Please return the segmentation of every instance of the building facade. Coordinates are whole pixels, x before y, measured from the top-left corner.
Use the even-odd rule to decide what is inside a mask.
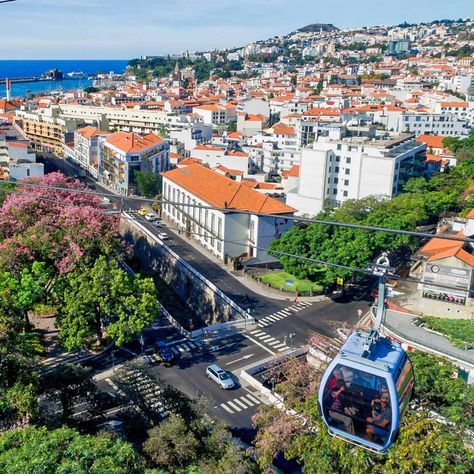
[[[264,195],[225,176],[198,164],[193,164],[163,174],[163,197],[170,202],[163,205],[163,216],[181,229],[191,238],[195,240],[208,251],[224,262],[240,257],[255,258],[261,261],[268,260],[267,249],[272,241],[292,226],[292,222],[287,218],[293,215],[294,209],[275,199]],[[259,216],[250,214],[246,212],[264,213],[269,215]],[[210,206],[228,210],[205,209]]]
[[[116,132],[101,140],[99,164],[99,181],[114,191],[123,195],[127,195],[137,190],[135,171],[147,171],[158,174],[169,169],[169,142],[151,133],[143,136],[138,135],[134,133]]]

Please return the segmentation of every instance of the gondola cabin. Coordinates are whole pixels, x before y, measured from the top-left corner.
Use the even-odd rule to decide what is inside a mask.
[[[354,332],[347,340],[337,356],[333,359],[324,375],[320,386],[318,399],[320,412],[331,434],[370,450],[383,454],[398,439],[400,420],[410,400],[414,384],[414,375],[412,365],[406,353],[399,344],[381,336],[366,350],[366,333]]]

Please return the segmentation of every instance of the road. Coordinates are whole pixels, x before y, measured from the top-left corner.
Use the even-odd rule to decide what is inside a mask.
[[[258,320],[258,324],[247,331],[207,342],[186,340],[171,327],[167,320],[161,318],[144,333],[145,344],[143,348],[136,342],[115,353],[113,362],[110,356],[92,368],[97,374],[127,360],[138,358],[142,351],[151,353],[156,339],[166,340],[179,356],[177,363],[169,368],[156,363],[150,370],[165,381],[193,398],[201,394],[209,396],[216,415],[227,422],[234,432],[250,443],[254,436],[251,419],[257,408],[268,401],[251,387],[246,386],[239,378],[241,369],[305,344],[313,332],[336,338],[336,327],[346,323],[355,325],[359,320],[358,312],[367,313],[372,299],[368,296],[372,285],[370,281],[338,299],[315,302],[296,302],[271,299],[250,290],[225,269],[192,246],[183,238],[167,230],[171,238],[165,243],[242,307],[251,309],[253,314]],[[226,391],[222,390],[205,376],[205,368],[212,363],[216,363],[222,368],[230,372],[239,387]],[[61,159],[48,157],[45,164],[46,171],[60,170],[69,175],[78,173],[75,169]],[[114,392],[113,379],[117,374],[111,374],[98,382],[101,388],[110,393]],[[158,228],[139,216],[134,212],[134,217],[155,235],[164,229]],[[136,211],[142,206],[136,201],[124,198],[124,206]],[[85,178],[85,181],[99,191],[110,193],[94,181]]]

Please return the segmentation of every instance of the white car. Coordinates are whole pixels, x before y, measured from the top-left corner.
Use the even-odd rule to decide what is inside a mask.
[[[165,240],[169,239],[169,237],[166,233],[162,232],[160,232],[159,234],[158,232],[158,236],[161,240]]]
[[[144,216],[146,220],[152,222],[156,220],[157,218],[155,214],[151,212],[148,213]]]
[[[223,370],[215,364],[206,367],[206,374],[208,378],[212,380],[216,383],[223,389],[231,389],[235,387],[235,384],[231,377]]]

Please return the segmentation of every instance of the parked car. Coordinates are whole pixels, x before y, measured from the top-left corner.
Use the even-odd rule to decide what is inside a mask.
[[[162,240],[168,240],[169,238],[169,237],[166,233],[162,232],[160,232],[159,234],[158,232],[158,237]]]
[[[138,210],[138,214],[143,217],[147,215],[150,212],[145,208],[141,208]]]
[[[152,222],[157,219],[156,215],[154,213],[150,212],[149,212],[144,216],[146,220]]]
[[[166,364],[170,364],[176,359],[176,355],[165,342],[159,340],[155,342],[156,352],[159,358],[162,362]]]
[[[206,367],[206,374],[208,378],[212,380],[216,383],[223,389],[231,389],[235,387],[235,383],[234,382],[227,372],[226,372],[216,365],[214,364]]]

